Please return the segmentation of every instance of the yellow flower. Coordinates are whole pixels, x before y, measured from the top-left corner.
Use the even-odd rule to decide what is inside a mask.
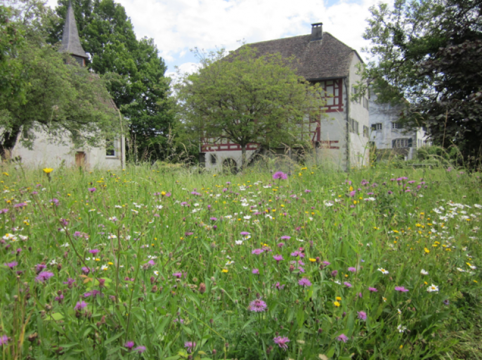
[[[424,248],[425,253],[428,253],[426,254],[430,253],[430,250],[426,248]]]
[[[228,270],[226,269],[222,269],[223,274],[224,273],[228,273]]]
[[[108,265],[114,265],[113,262],[108,262]]]
[[[6,172],[4,172],[2,173],[6,176],[8,176],[10,175]]]
[[[163,190],[161,193],[162,196],[165,196],[166,194],[165,190],[164,192]]]
[[[338,307],[340,306],[340,303],[337,301],[335,301],[334,304],[337,308]]]
[[[44,173],[49,174],[53,171],[53,168],[45,168],[43,169]]]
[[[312,258],[309,258],[309,261],[312,262],[316,262],[316,259]]]
[[[338,301],[341,301],[343,299],[340,297],[336,297],[337,302]]]

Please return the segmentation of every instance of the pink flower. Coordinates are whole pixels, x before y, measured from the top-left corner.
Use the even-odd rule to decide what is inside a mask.
[[[124,348],[125,347],[130,350],[132,350],[132,348],[133,348],[135,344],[134,341],[128,341],[124,344]]]
[[[182,277],[182,273],[181,272],[177,272],[173,274],[173,276],[179,279]]]
[[[43,282],[47,281],[50,278],[54,276],[55,275],[51,272],[47,271],[45,272],[40,272],[36,278],[34,279],[38,282]]]
[[[396,286],[395,289],[396,291],[403,292],[407,292],[410,290],[403,288],[405,287]]]
[[[273,257],[279,264],[279,261],[283,260],[283,259],[282,255],[274,255]]]
[[[280,348],[286,351],[288,348],[288,347],[287,343],[290,342],[289,338],[285,337],[282,337],[278,336],[273,339],[274,342],[279,345]]]
[[[74,310],[79,311],[84,308],[87,307],[87,303],[83,301],[79,301],[81,302],[77,302],[74,308]]]
[[[7,344],[9,340],[8,336],[4,335],[0,336],[0,346],[6,345]]]
[[[266,310],[267,308],[267,304],[263,301],[260,299],[256,299],[249,304],[251,305],[247,308],[251,311],[256,312],[262,312]]]
[[[365,321],[367,319],[367,315],[366,312],[362,311],[358,312],[358,319]]]
[[[19,262],[14,261],[9,263],[4,263],[4,265],[10,268],[11,269],[12,269],[19,264],[17,263]]]
[[[352,284],[348,282],[344,282],[344,285],[349,288],[353,287],[352,286]]]
[[[135,352],[142,353],[146,351],[146,347],[144,346],[140,346],[136,347],[133,351]]]
[[[338,336],[337,339],[339,341],[343,341],[345,344],[346,342],[348,339],[348,338],[345,334],[342,334]]]
[[[186,348],[188,353],[191,353],[194,348],[196,347],[196,343],[194,342],[185,342],[185,345],[184,345]]]
[[[272,177],[272,178],[276,180],[277,179],[282,179],[284,180],[288,178],[287,174],[284,173],[280,171],[279,171],[275,173],[274,173]]]
[[[306,287],[306,286],[310,286],[312,285],[310,281],[308,279],[304,278],[303,278],[298,281],[299,286],[300,285]]]
[[[373,287],[370,287],[368,288],[370,292],[378,292],[378,290],[377,289]]]
[[[259,275],[259,270],[255,268],[255,269],[252,270],[252,273],[256,275]]]
[[[258,255],[264,252],[264,250],[262,249],[254,249],[252,252],[252,254]]]
[[[348,271],[355,273],[356,272],[356,268],[352,267],[350,267],[349,266]]]

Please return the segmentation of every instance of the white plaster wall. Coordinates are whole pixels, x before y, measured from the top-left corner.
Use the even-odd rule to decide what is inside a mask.
[[[320,123],[320,137],[321,141],[338,141],[338,143],[333,143],[332,146],[339,147],[339,149],[330,149],[322,143],[317,150],[317,156],[316,163],[319,165],[340,170],[344,170],[346,167],[346,116],[344,111],[342,112],[336,112],[326,113],[327,117],[323,118]]]
[[[368,147],[369,137],[364,136],[363,131],[363,126],[370,127],[370,121],[369,114],[370,108],[368,109],[363,106],[363,100],[359,101],[360,102],[350,100],[349,107],[349,117],[352,118],[358,122],[358,134],[349,132],[350,150],[350,167],[356,167],[367,166],[369,163],[369,156]],[[352,97],[352,86],[362,79],[358,72],[357,65],[362,63],[359,57],[353,52],[350,66],[350,70],[348,91]],[[368,99],[368,94],[366,94],[366,98]]]
[[[48,133],[42,132],[35,132],[35,138],[32,149],[25,147],[18,141],[12,152],[12,157],[21,157],[23,163],[30,167],[59,167],[63,162],[66,167],[72,167],[76,166],[75,159],[76,152],[85,152],[85,166],[91,169],[95,168],[110,169],[120,169],[125,162],[125,142],[124,138],[117,142],[116,157],[107,157],[104,143],[97,147],[84,147],[74,148],[72,144],[67,137],[64,137],[65,145],[49,139]]]
[[[222,171],[223,162],[227,159],[233,159],[236,163],[237,169],[240,170],[242,162],[242,151],[230,150],[232,151],[221,151],[205,152],[205,169],[212,171]],[[250,158],[255,151],[256,150],[246,150],[246,158],[248,162]],[[210,158],[211,154],[216,155],[217,159],[216,164],[212,164]]]

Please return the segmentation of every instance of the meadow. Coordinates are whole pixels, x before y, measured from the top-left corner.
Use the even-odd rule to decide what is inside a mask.
[[[0,351],[3,359],[357,359],[481,359],[481,240],[482,200],[480,174],[453,168],[394,169],[389,166],[338,173],[314,167],[299,167],[290,174],[273,171],[248,171],[242,175],[198,173],[192,170],[129,166],[125,171],[86,171],[61,168],[29,170],[15,164],[3,166],[1,178],[3,198],[0,214]]]

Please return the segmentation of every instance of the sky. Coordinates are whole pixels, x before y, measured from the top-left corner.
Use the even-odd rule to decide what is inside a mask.
[[[198,61],[190,50],[196,47],[208,51],[223,48],[233,51],[243,43],[250,43],[307,34],[311,34],[311,23],[322,22],[324,30],[359,52],[363,59],[367,61],[367,54],[360,50],[370,44],[362,38],[367,24],[366,19],[370,17],[369,7],[379,4],[380,0],[115,0],[125,7],[127,14],[131,19],[137,37],[153,38],[160,54],[168,66],[167,75],[174,75],[177,66],[182,72],[194,70]],[[57,0],[47,0],[47,4],[53,8],[57,5]],[[384,2],[393,3],[393,0],[384,0]]]

